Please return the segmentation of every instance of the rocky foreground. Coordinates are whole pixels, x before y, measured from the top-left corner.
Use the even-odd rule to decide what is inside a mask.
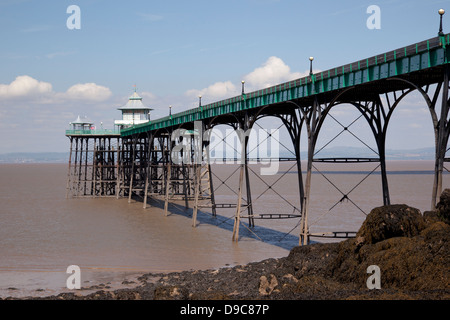
[[[450,300],[450,189],[445,189],[436,210],[422,213],[417,209],[404,205],[393,205],[376,208],[372,210],[358,232],[356,238],[337,243],[315,244],[293,248],[287,257],[214,270],[180,272],[164,274],[145,274],[139,278],[140,284],[132,289],[102,290],[86,295],[75,293],[62,293],[56,296],[28,299],[75,300],[86,300],[145,299],[153,300],[200,299],[284,299],[391,299]],[[381,289],[369,290],[366,283],[371,274],[366,273],[369,265],[377,265],[380,269]]]

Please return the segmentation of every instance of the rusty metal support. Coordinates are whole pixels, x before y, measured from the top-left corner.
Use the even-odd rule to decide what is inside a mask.
[[[66,187],[66,200],[69,196],[69,195],[71,188],[71,182],[72,170],[71,166],[72,162],[73,142],[73,137],[69,137],[70,141],[70,146],[68,164],[67,182]]]
[[[129,204],[131,201],[135,172],[136,152],[137,136],[133,136],[132,139],[132,153],[133,155],[131,159],[131,169],[129,181],[128,201]]]
[[[146,151],[145,149],[147,164],[145,168],[145,182],[144,193],[143,208],[146,209],[148,202],[148,194],[149,184],[151,184],[152,174],[152,170],[153,166],[152,161],[152,150],[154,145],[153,141],[153,136],[152,132],[147,132],[145,147],[146,145]]]
[[[450,131],[449,115],[450,105],[449,95],[450,81],[450,69],[449,65],[446,65],[442,87],[441,109],[439,121],[435,127],[435,140],[436,144],[435,149],[436,156],[435,161],[435,169],[432,196],[432,200],[431,209],[434,210],[438,201],[439,197],[442,192],[442,176],[444,168],[444,163]]]

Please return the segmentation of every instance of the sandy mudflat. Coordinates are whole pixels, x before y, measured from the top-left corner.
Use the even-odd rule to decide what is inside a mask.
[[[166,273],[129,274],[123,279],[104,277],[105,283],[98,283],[98,277],[92,284],[88,282],[79,290],[49,295],[34,295],[16,299],[81,300],[171,300],[264,299],[283,300],[306,299],[313,300],[334,299],[379,299],[450,300],[450,190],[446,188],[435,211],[422,213],[417,209],[404,205],[394,205],[374,208],[366,218],[355,238],[335,243],[319,243],[293,248],[287,257],[269,259],[248,264],[211,270],[196,270]],[[368,289],[368,266],[379,266],[381,288]]]
[[[231,299],[278,299],[282,300],[305,299],[385,299],[450,300],[450,274],[448,266],[450,262],[450,225],[440,221],[426,221],[415,236],[396,236],[373,243],[361,244],[361,238],[350,239],[339,243],[315,244],[294,248],[287,257],[266,260],[239,266],[210,270],[201,270],[166,273],[150,273],[139,276],[131,276],[121,282],[116,281],[84,287],[80,290],[42,297],[26,297],[20,299],[85,300],[121,300],[125,299],[138,300],[167,300],[190,299],[194,300]],[[369,265],[379,265],[381,270],[381,289],[368,290],[366,281],[369,276],[366,270]]]

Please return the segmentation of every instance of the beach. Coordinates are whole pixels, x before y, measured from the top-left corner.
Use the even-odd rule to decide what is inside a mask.
[[[221,213],[216,217],[206,214],[199,215],[199,225],[192,229],[190,212],[177,205],[171,205],[171,214],[165,217],[162,210],[155,202],[151,208],[144,210],[139,200],[128,203],[126,199],[97,198],[77,199],[65,199],[65,165],[36,164],[31,165],[3,165],[3,177],[10,177],[10,182],[2,190],[2,239],[0,267],[0,297],[23,299],[27,297],[43,298],[56,297],[93,299],[97,294],[97,298],[116,299],[123,295],[140,299],[181,298],[197,298],[199,293],[207,294],[204,298],[224,297],[233,298],[305,297],[310,299],[333,298],[333,293],[302,295],[293,294],[285,296],[280,288],[289,287],[289,281],[301,281],[294,269],[282,268],[297,250],[310,250],[304,248],[318,248],[301,257],[314,268],[320,268],[323,256],[333,257],[342,245],[354,240],[334,240],[329,243],[320,239],[311,239],[314,245],[298,248],[298,229],[290,232],[298,221],[276,220],[265,225],[258,221],[254,229],[242,228],[239,241],[231,241],[233,211],[227,215]],[[393,174],[392,185],[401,184],[406,200],[414,198],[414,208],[419,202],[422,215],[427,209],[427,192],[429,174]],[[316,217],[322,226],[319,230],[358,230],[366,219],[366,215],[357,215],[357,210],[346,211],[350,204],[343,208],[331,213],[320,219],[321,215]],[[70,290],[65,286],[69,275],[66,270],[69,265],[78,265],[81,269],[81,290]],[[278,288],[267,297],[259,295],[259,287],[263,275],[271,284],[271,274],[275,275]],[[286,175],[288,181],[281,186],[285,196],[295,200],[296,194],[289,181],[297,179],[295,173]],[[410,291],[413,298],[432,298],[431,291]],[[350,298],[354,288],[346,283],[342,290],[347,291],[340,298]],[[365,272],[360,288],[364,294],[376,295],[381,293],[368,292],[364,282],[367,277]],[[366,207],[374,203],[370,200],[376,196],[372,192],[368,197],[361,199]],[[366,186],[371,191],[379,182],[376,175]],[[277,201],[259,202],[269,208],[277,205]],[[181,296],[174,295],[169,287],[176,287]],[[333,177],[342,179],[345,175],[336,172]],[[223,293],[221,287],[225,285],[232,291]],[[240,289],[251,288],[254,283],[252,293]],[[358,179],[358,174],[352,174],[349,179]],[[418,168],[398,165],[402,169]],[[198,283],[198,292],[191,283]],[[395,193],[395,198],[400,198],[400,193]],[[310,279],[318,289],[319,284]],[[276,199],[272,193],[268,198]],[[408,187],[418,193],[411,193]],[[326,209],[328,203],[322,204]]]
[[[423,214],[417,209],[404,205],[385,206],[372,210],[358,232],[356,238],[334,243],[321,244],[317,243],[293,248],[287,257],[266,259],[262,261],[225,268],[165,273],[148,273],[135,278],[124,279],[119,289],[117,283],[106,283],[84,287],[79,290],[45,297],[26,297],[23,299],[65,300],[261,300],[440,300],[450,300],[450,274],[448,266],[450,259],[450,189],[446,189],[446,199],[441,198],[436,211],[429,211]],[[370,284],[367,266],[379,266],[381,271],[379,286],[374,288]]]

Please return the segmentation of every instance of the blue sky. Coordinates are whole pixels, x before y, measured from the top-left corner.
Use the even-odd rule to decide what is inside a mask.
[[[166,115],[171,104],[175,113],[196,106],[200,93],[204,104],[239,94],[241,80],[245,78],[247,90],[256,89],[297,78],[309,70],[308,56],[314,56],[314,70],[324,70],[436,36],[439,25],[438,9],[442,7],[448,11],[444,18],[444,31],[450,31],[450,1],[429,0],[333,1],[268,0],[113,1],[95,0],[88,1],[0,0],[0,152],[68,151],[68,139],[63,135],[69,124],[78,114],[88,116],[98,124],[101,120],[105,127],[112,128],[114,119],[121,118],[117,107],[125,104],[135,84],[145,103],[155,109],[151,117],[156,118]],[[413,96],[402,105],[403,111],[393,119],[397,124],[388,141],[388,148],[406,148],[432,146],[434,141],[430,120],[423,117],[423,105]],[[81,10],[81,30],[68,30],[66,22],[70,15],[65,10],[75,3]],[[371,4],[381,8],[381,30],[369,30],[365,23],[370,15],[366,11]],[[415,139],[410,136],[420,131]]]

